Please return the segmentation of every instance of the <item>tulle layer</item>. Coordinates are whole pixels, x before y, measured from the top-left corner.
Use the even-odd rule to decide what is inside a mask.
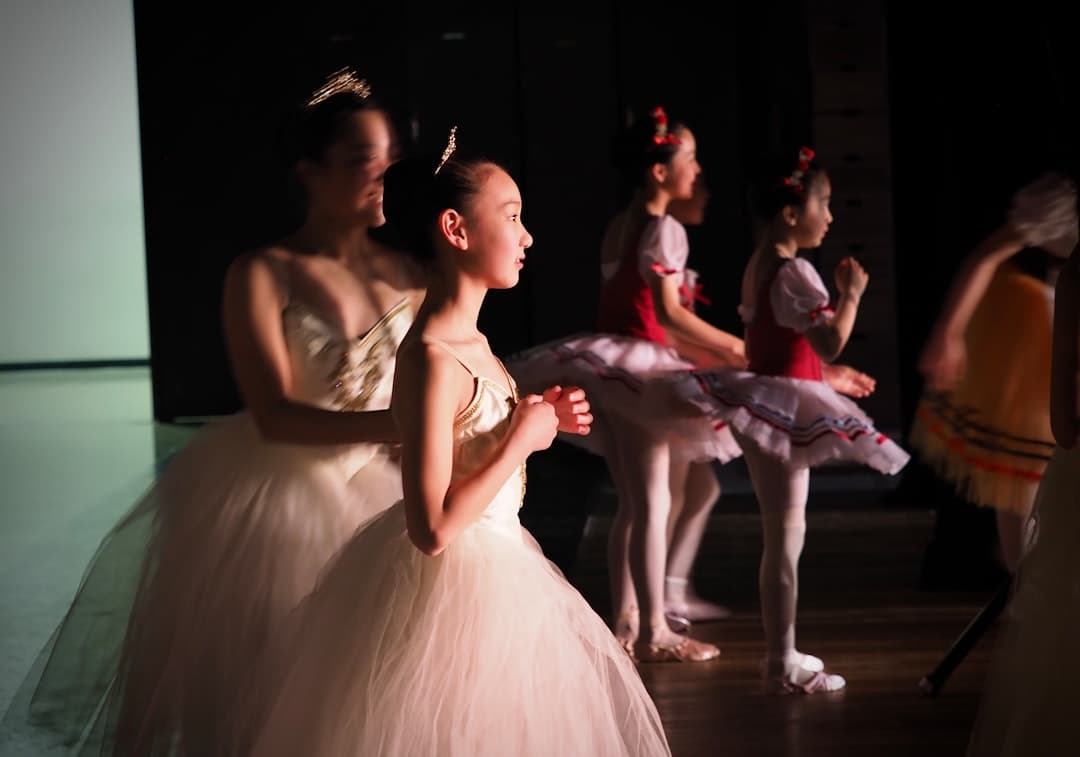
[[[666,386],[656,385],[654,391],[664,394],[666,403],[687,403],[715,422],[725,423],[764,452],[796,467],[811,467],[832,463],[862,464],[886,474],[896,474],[911,458],[901,447],[875,428],[872,420],[854,402],[838,393],[824,382],[780,377],[763,376],[743,371],[694,371],[671,379]]]
[[[256,755],[439,755],[444,756],[669,755],[658,714],[636,670],[603,621],[540,552],[516,522],[481,521],[465,531],[447,550],[435,557],[424,556],[407,538],[403,509],[396,505],[358,534],[336,562],[319,589],[303,603],[278,642],[246,721],[262,723],[241,736],[257,733]]]
[[[160,479],[102,543],[67,616],[22,687],[5,720],[4,729],[40,744],[81,745],[82,753],[168,754],[182,730],[185,754],[218,755],[232,705],[262,649],[270,627],[281,621],[314,585],[323,566],[360,525],[401,497],[400,468],[378,446],[306,447],[264,442],[250,417],[242,413],[204,429],[168,466]]]
[[[741,450],[728,429],[700,413],[687,413],[663,391],[654,391],[654,385],[669,386],[671,378],[692,371],[694,366],[681,358],[671,349],[646,340],[607,334],[589,334],[542,345],[512,358],[508,365],[522,391],[538,393],[551,386],[581,386],[586,392],[594,415],[593,432],[586,436],[563,435],[566,441],[601,455],[605,454],[612,438],[624,434],[644,434],[670,443],[672,456],[676,460],[727,462],[741,455]]]

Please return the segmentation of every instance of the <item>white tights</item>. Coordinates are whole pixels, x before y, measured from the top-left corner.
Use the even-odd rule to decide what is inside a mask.
[[[615,629],[649,642],[670,637],[665,616],[665,596],[672,591],[679,593],[679,601],[687,599],[689,576],[703,536],[711,509],[719,495],[719,486],[709,464],[672,463],[670,447],[660,440],[627,434],[606,438],[607,462],[618,493],[618,510],[610,533],[608,555],[613,611],[618,623],[627,623],[630,629]]]
[[[762,518],[763,549],[759,572],[759,593],[766,645],[766,676],[778,676],[798,684],[804,683],[823,670],[824,666],[820,659],[799,652],[796,648],[796,621],[798,590],[798,564],[805,541],[806,527],[806,507],[809,490],[809,468],[789,468],[784,462],[761,451],[752,441],[736,436],[743,450]],[[844,684],[842,677],[829,675],[821,686],[827,690],[841,688]]]

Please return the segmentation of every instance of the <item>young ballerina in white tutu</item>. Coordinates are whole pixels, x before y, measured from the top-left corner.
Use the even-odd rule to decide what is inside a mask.
[[[478,313],[488,289],[514,287],[532,240],[521,221],[522,201],[514,180],[493,162],[453,157],[453,139],[440,160],[416,158],[397,163],[386,175],[387,220],[430,271],[428,294],[399,350],[392,408],[401,433],[404,498],[357,533],[276,641],[263,670],[264,684],[251,692],[261,725],[255,755],[438,755],[442,756],[665,755],[670,753],[657,712],[634,667],[599,616],[547,560],[521,526],[517,515],[524,498],[526,457],[549,446],[558,431],[588,433],[588,405],[565,395],[517,397],[515,385],[477,328]]]

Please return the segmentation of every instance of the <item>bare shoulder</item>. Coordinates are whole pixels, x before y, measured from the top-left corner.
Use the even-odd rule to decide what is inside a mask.
[[[395,374],[396,391],[407,393],[418,401],[424,396],[442,395],[460,396],[466,389],[468,375],[461,367],[456,359],[445,350],[423,339],[422,334],[412,330],[402,341],[397,352]]]
[[[245,309],[250,301],[271,302],[280,305],[287,299],[286,288],[282,278],[291,262],[292,254],[280,248],[272,247],[265,247],[243,253],[235,258],[226,269],[224,288],[224,304],[227,309],[237,305]]]
[[[277,271],[290,265],[294,256],[284,248],[276,246],[266,246],[244,252],[236,257],[229,265],[226,274],[227,280],[240,281],[249,281],[254,278],[268,276],[275,276]]]
[[[421,332],[414,330],[408,333],[401,341],[396,354],[396,372],[422,377],[449,373],[448,369],[455,367],[458,363],[447,351],[426,340]]]

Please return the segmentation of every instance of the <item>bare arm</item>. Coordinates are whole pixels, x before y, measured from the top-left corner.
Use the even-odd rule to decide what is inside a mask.
[[[966,359],[964,336],[974,312],[989,287],[995,273],[1002,263],[1022,249],[1025,243],[1020,235],[1010,224],[1005,224],[990,234],[968,255],[955,275],[941,312],[931,332],[919,361],[919,369],[933,389],[948,389],[964,374]]]
[[[835,276],[839,297],[832,318],[810,328],[805,332],[807,339],[814,350],[825,362],[832,362],[841,354],[853,330],[861,298],[868,283],[868,276],[859,263],[852,258],[846,258],[837,265]]]
[[[830,363],[838,358],[849,339],[854,326],[861,297],[848,294],[841,294],[838,301],[833,318],[826,323],[812,327],[806,331],[806,337],[814,351],[826,362]]]
[[[489,460],[472,474],[452,483],[455,417],[468,404],[472,391],[472,380],[455,361],[438,349],[422,343],[414,343],[405,348],[406,354],[400,354],[394,389],[395,398],[404,398],[393,403],[395,417],[401,430],[403,491],[408,534],[415,546],[430,557],[442,553],[462,531],[482,514],[502,487],[535,448],[535,431],[532,438],[516,417],[521,411],[546,413],[550,431],[547,445],[554,437],[558,422],[553,407],[534,396],[524,398],[516,411],[510,429],[493,451]]]
[[[744,367],[746,364],[743,340],[729,333],[716,328],[682,305],[678,276],[663,276],[653,275],[650,282],[658,321],[666,329],[671,331],[676,340],[687,342],[704,348],[715,355],[718,360],[732,366]]]
[[[226,341],[233,372],[245,404],[263,437],[271,441],[299,444],[322,445],[397,441],[398,435],[389,411],[349,412],[327,411],[292,399],[294,389],[287,349],[281,327],[280,313],[285,304],[269,262],[261,257],[249,254],[231,264],[226,277],[223,315]]]
[[[1050,407],[1051,413],[1051,427],[1056,443],[1063,448],[1073,448],[1080,435],[1077,407],[1078,377],[1078,355],[1080,335],[1080,304],[1080,274],[1076,269],[1076,252],[1060,276],[1056,289],[1053,336]]]
[[[996,270],[1007,259],[1022,249],[1023,241],[1010,226],[1006,225],[997,229],[981,242],[965,260],[955,277],[938,320],[936,328],[947,335],[963,335],[979,302],[987,290]]]
[[[735,352],[720,353],[698,344],[681,339],[676,332],[668,330],[667,335],[668,345],[674,349],[682,359],[692,363],[699,369],[724,368],[742,368],[747,365],[745,347],[745,343],[740,339]]]

